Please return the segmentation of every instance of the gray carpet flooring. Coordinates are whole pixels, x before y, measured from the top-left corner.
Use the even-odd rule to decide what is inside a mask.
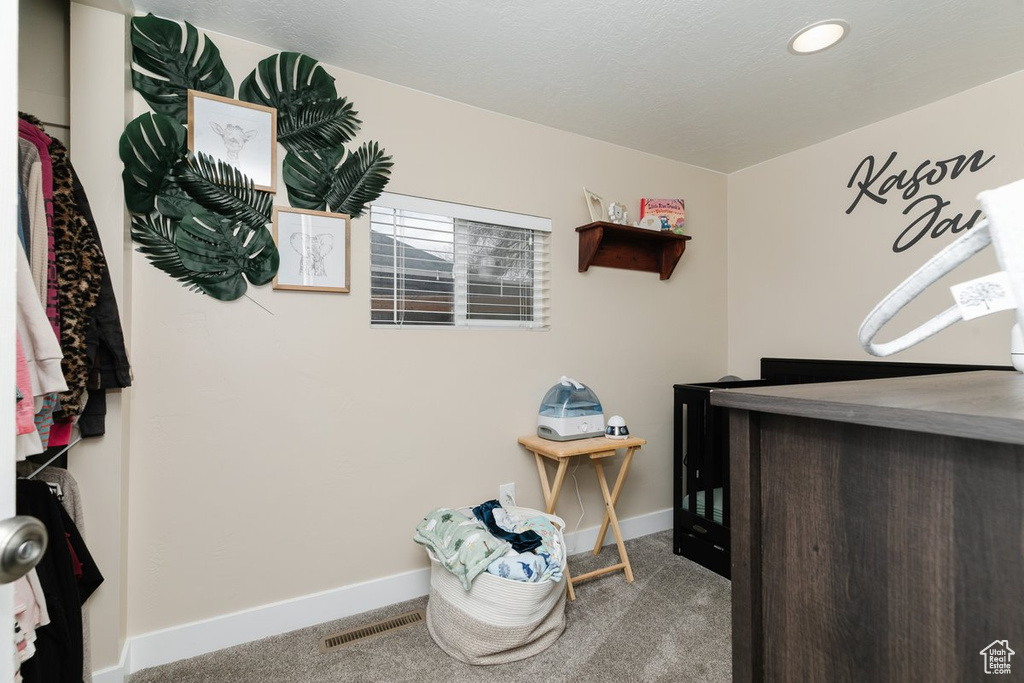
[[[644,681],[654,683],[714,682],[731,680],[730,582],[708,570],[672,553],[670,530],[627,541],[627,547],[636,580],[628,585],[620,571],[576,585],[577,602],[566,602],[566,629],[558,641],[544,652],[519,662],[490,666],[470,666],[452,658],[435,645],[423,623],[357,642],[329,654],[318,653],[319,640],[330,634],[427,606],[425,597],[162,666],[145,669],[130,675],[128,683],[413,683],[498,681],[544,683]],[[586,551],[570,557],[570,568],[576,575],[612,563],[618,552],[610,545],[597,557]]]

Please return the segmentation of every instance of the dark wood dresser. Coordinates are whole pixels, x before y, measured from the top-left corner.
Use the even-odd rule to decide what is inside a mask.
[[[985,648],[999,641],[1017,654],[1010,656],[1011,674],[1001,680],[1024,679],[1024,375],[1004,372],[973,372],[963,374],[712,391],[710,403],[730,409],[730,465],[732,484],[733,677],[735,681],[987,681]]]

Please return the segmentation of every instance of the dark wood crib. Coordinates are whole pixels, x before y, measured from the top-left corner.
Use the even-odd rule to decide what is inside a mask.
[[[688,558],[727,578],[731,578],[728,424],[728,410],[710,404],[711,391],[731,388],[834,381],[857,380],[987,370],[1014,371],[1011,366],[911,363],[905,362],[762,358],[760,364],[760,377],[756,379],[700,382],[674,385],[674,498],[673,545],[674,553]]]

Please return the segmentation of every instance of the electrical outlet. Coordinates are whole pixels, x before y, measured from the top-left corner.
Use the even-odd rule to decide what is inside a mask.
[[[499,486],[499,501],[502,506],[515,506],[515,498],[516,494],[515,489],[515,482],[511,483],[503,484]]]

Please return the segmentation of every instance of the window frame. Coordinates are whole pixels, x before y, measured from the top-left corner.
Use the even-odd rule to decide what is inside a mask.
[[[394,211],[396,228],[403,211],[450,220],[452,228],[452,285],[451,322],[407,322],[395,319],[401,316],[393,311],[389,321],[373,320],[375,296],[372,281],[378,272],[393,278],[392,295],[398,293],[397,278],[406,271],[393,262],[388,273],[386,269],[376,270],[373,260],[376,255],[371,237],[370,262],[371,296],[371,328],[486,329],[549,330],[550,246],[551,220],[542,217],[413,196],[385,192],[370,204],[371,232],[377,232],[394,241],[398,239],[395,232],[374,231],[374,210]],[[468,307],[470,280],[466,258],[460,258],[460,221],[483,224],[530,231],[533,251],[531,321],[472,317]]]

